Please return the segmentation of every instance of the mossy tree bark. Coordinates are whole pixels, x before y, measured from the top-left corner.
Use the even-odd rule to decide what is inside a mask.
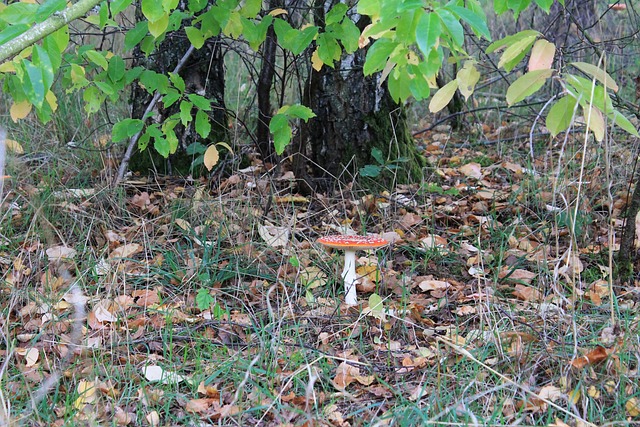
[[[349,182],[360,167],[370,164],[377,164],[371,153],[377,147],[389,161],[403,157],[407,159],[396,177],[400,182],[419,179],[425,161],[418,152],[407,125],[406,116],[402,106],[393,101],[385,84],[380,84],[380,75],[365,77],[362,71],[367,50],[361,49],[352,54],[343,56],[333,69],[324,65],[320,71],[312,70],[305,84],[304,103],[317,115],[302,126],[299,138],[294,143],[294,171],[297,177],[304,180],[302,192],[326,189],[336,178]],[[324,13],[336,4],[338,0],[317,0],[313,9],[317,26],[324,23]],[[367,24],[361,16],[356,25],[362,28]]]

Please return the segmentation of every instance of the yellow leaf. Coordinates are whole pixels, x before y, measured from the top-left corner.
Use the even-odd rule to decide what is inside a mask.
[[[38,349],[32,347],[28,350],[27,351],[25,355],[26,363],[25,367],[31,367],[35,366],[39,358],[39,353]]]
[[[0,64],[0,72],[5,73],[15,73],[15,66],[13,62],[6,62],[2,64]]]
[[[596,140],[600,142],[604,139],[605,125],[603,116],[599,109],[592,106],[587,110],[586,108],[584,113],[586,117],[587,123],[588,128],[592,131]]]
[[[625,407],[628,413],[631,417],[636,417],[640,416],[640,401],[637,397],[632,397],[626,402]]]
[[[218,163],[219,159],[219,153],[215,145],[210,145],[207,149],[204,154],[204,164],[205,166],[209,171]]]
[[[47,101],[52,111],[54,112],[56,111],[58,107],[57,98],[54,93],[50,90],[46,94],[45,98]]]
[[[10,108],[10,115],[14,123],[16,123],[20,120],[26,117],[31,111],[32,105],[29,101],[25,100],[15,103],[13,103]]]
[[[554,44],[540,38],[534,45],[532,49],[528,65],[529,71],[544,69],[550,69],[555,55],[556,48]]]
[[[274,17],[277,16],[284,14],[288,14],[288,13],[285,9],[281,8],[276,8],[269,12],[269,15],[274,16]]]
[[[466,61],[463,68],[457,73],[456,79],[458,83],[458,87],[463,96],[467,99],[473,93],[475,86],[479,80],[480,74],[476,68],[473,61]]]
[[[436,93],[433,97],[430,102],[429,107],[430,112],[435,113],[443,109],[447,105],[454,95],[456,90],[458,89],[458,84],[457,80],[452,80],[440,89]]]
[[[24,153],[24,150],[21,145],[17,141],[10,139],[5,139],[5,143],[7,150],[14,153],[19,155]]]
[[[312,55],[312,65],[315,71],[320,71],[324,63],[320,58],[318,53],[318,49],[315,49]]]
[[[95,382],[91,381],[81,380],[78,384],[77,388],[77,392],[79,395],[74,404],[76,409],[81,410],[86,404],[90,404],[96,401],[96,386]]]

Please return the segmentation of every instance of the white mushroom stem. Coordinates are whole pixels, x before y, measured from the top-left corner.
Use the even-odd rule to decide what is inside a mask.
[[[349,305],[356,305],[357,301],[356,282],[357,278],[355,266],[356,262],[355,250],[345,250],[345,262],[344,269],[342,273],[345,289],[345,303]]]

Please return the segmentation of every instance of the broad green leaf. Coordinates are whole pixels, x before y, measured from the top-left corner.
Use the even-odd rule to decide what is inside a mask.
[[[241,16],[239,12],[232,11],[230,14],[226,24],[223,29],[223,33],[235,39],[238,39],[242,33],[243,26]]]
[[[573,62],[569,64],[575,67],[599,81],[609,89],[614,90],[612,91],[617,92],[619,88],[615,81],[607,72],[600,68],[592,64],[583,62]]]
[[[584,107],[589,103],[593,103],[594,106],[608,114],[614,110],[612,101],[604,87],[591,80],[578,76],[570,74],[565,74],[565,80],[568,84],[568,91],[572,88],[577,92],[576,96],[579,100],[580,104]]]
[[[440,9],[435,12],[441,20],[445,31],[450,37],[456,48],[462,47],[464,40],[464,30],[458,19],[451,13],[446,9]]]
[[[484,37],[487,40],[491,40],[490,32],[487,26],[486,20],[485,16],[477,13],[468,8],[463,7],[454,5],[448,5],[446,8],[463,20],[469,25],[476,35]]]
[[[382,171],[381,167],[376,165],[368,164],[359,169],[359,173],[362,177],[375,178],[379,176],[382,172]]]
[[[37,11],[40,6],[36,3],[19,2],[15,2],[3,8],[0,16],[0,20],[6,22],[7,24],[14,25],[30,24],[34,21]]]
[[[292,105],[286,105],[282,107],[278,110],[277,114],[283,114],[288,117],[293,118],[298,118],[307,121],[307,120],[316,116],[310,108],[303,105],[297,104]]]
[[[359,14],[370,16],[374,18],[378,17],[380,14],[381,6],[381,2],[378,0],[359,0],[357,3],[357,10]]]
[[[288,120],[287,116],[281,113],[277,114],[272,117],[269,124],[269,128],[272,133],[279,131],[288,126]]]
[[[274,137],[274,147],[278,155],[281,155],[289,144],[291,140],[292,136],[292,132],[291,127],[287,125],[286,127],[273,133]]]
[[[406,67],[397,69],[392,73],[389,76],[387,80],[388,87],[390,94],[395,101],[399,103],[400,102],[408,99],[412,95],[410,85],[411,87],[411,83],[412,77],[408,75]]]
[[[140,21],[131,29],[126,33],[124,43],[126,50],[130,50],[134,48],[148,33],[148,25],[147,21]]]
[[[104,55],[92,49],[87,51],[83,54],[87,57],[88,60],[104,69],[108,69],[108,63]]]
[[[154,140],[154,148],[159,154],[165,158],[169,158],[168,157],[171,153],[171,146],[169,142],[166,138],[160,137],[155,137]]]
[[[94,84],[105,94],[109,96],[113,96],[117,93],[113,86],[106,82],[98,80],[94,80]]]
[[[14,39],[26,31],[31,27],[27,24],[21,24],[19,25],[15,25],[9,26],[0,32],[0,45],[1,45],[9,41]]]
[[[347,5],[343,3],[336,3],[329,11],[325,16],[325,26],[328,26],[334,23],[338,23],[344,18],[346,13],[348,9]]]
[[[198,28],[191,26],[185,28],[185,32],[189,40],[193,45],[196,49],[200,49],[204,45],[205,39],[204,35]]]
[[[531,36],[525,37],[515,42],[504,50],[497,67],[503,67],[508,72],[510,72],[520,60],[524,57],[538,36],[536,34]]]
[[[333,37],[327,33],[323,33],[318,36],[317,41],[317,50],[319,58],[323,61],[323,63],[333,68],[334,62],[340,60],[342,50],[334,37]]]
[[[105,96],[96,86],[90,86],[83,90],[83,99],[85,102],[85,110],[88,114],[92,114],[98,112],[105,98]]]
[[[463,96],[467,99],[470,97],[474,90],[476,85],[480,78],[480,74],[478,70],[477,70],[473,61],[467,60],[463,67],[457,74],[456,79],[458,83],[458,88]]]
[[[121,57],[116,55],[110,58],[108,62],[108,75],[111,81],[115,83],[121,80],[125,77],[126,65],[124,61]]]
[[[430,51],[437,47],[438,40],[442,30],[440,19],[436,13],[423,13],[419,18],[417,23],[415,36],[417,45],[425,57],[429,55]]]
[[[512,45],[517,42],[521,40],[533,36],[537,37],[541,34],[537,31],[533,30],[525,30],[515,34],[505,37],[490,44],[486,49],[486,53],[492,53]]]
[[[382,298],[376,293],[370,295],[368,303],[369,307],[368,308],[370,315],[378,319],[383,320],[385,319],[385,311]]]
[[[455,93],[458,88],[458,80],[453,80],[448,83],[437,91],[432,98],[429,104],[429,108],[430,112],[435,113],[443,109],[450,101],[453,97]]]
[[[600,142],[604,139],[605,125],[604,118],[600,110],[593,106],[589,106],[591,107],[583,108],[584,117],[587,122],[587,126],[593,133],[596,140]]]
[[[363,70],[365,76],[370,75],[383,69],[387,63],[390,55],[397,46],[395,42],[385,38],[383,38],[374,42],[372,46],[367,50],[366,59]]]
[[[112,131],[112,139],[115,143],[131,137],[142,130],[144,125],[144,121],[137,119],[128,118],[120,121],[113,126]]]
[[[374,147],[371,151],[371,156],[381,165],[383,165],[385,163],[385,159],[384,161],[382,150],[376,147]]]
[[[534,93],[541,88],[549,77],[553,74],[553,70],[546,70],[537,70],[526,73],[511,84],[507,90],[506,97],[508,105],[510,106],[524,99]]]
[[[182,93],[184,92],[186,87],[185,84],[184,79],[178,74],[173,72],[169,72],[168,74],[170,80],[173,85],[178,91]]]
[[[240,15],[244,18],[252,19],[256,17],[259,13],[261,9],[262,5],[262,0],[245,0],[243,5],[240,11]]]
[[[132,4],[132,0],[110,0],[109,5],[110,13],[114,16],[115,16],[122,12],[128,7]]]
[[[55,72],[49,56],[43,47],[34,44],[34,48],[32,52],[32,57],[33,63],[36,67],[40,68],[42,74],[45,91],[49,89],[52,86]]]
[[[45,88],[43,75],[41,69],[26,59],[22,61],[25,72],[24,79],[24,90],[29,100],[37,109],[41,108],[44,101],[46,92],[49,88]]]
[[[202,287],[197,291],[195,299],[197,306],[199,310],[204,311],[210,309],[212,305],[216,302],[215,297],[212,296],[209,291],[209,288],[205,287]]]
[[[342,32],[342,36],[340,40],[345,49],[346,53],[351,53],[355,52],[359,48],[358,44],[360,35],[360,31],[356,25],[349,19],[344,19],[341,25]]]
[[[203,138],[207,138],[210,133],[211,129],[211,125],[210,123],[208,114],[202,110],[198,110],[196,114],[195,127],[197,133]]]
[[[50,17],[53,13],[61,11],[66,7],[67,1],[65,0],[46,0],[39,6],[35,15],[35,22],[39,23]]]
[[[211,109],[211,105],[209,100],[203,96],[191,93],[187,95],[188,99],[199,109],[205,111],[210,111]]]
[[[554,44],[542,39],[536,41],[532,49],[528,65],[528,70],[531,71],[542,69],[550,69],[554,59],[556,48]]]
[[[150,34],[156,39],[162,35],[168,27],[169,23],[169,14],[167,13],[155,21],[150,21],[148,24],[148,29]]]
[[[192,121],[192,117],[191,112],[193,105],[192,103],[186,100],[184,100],[180,103],[179,107],[180,111],[179,115],[182,125],[186,127],[188,123]]]
[[[575,115],[576,99],[569,95],[562,98],[555,103],[550,109],[547,115],[545,125],[553,137],[568,129]]]
[[[615,111],[609,116],[613,124],[618,126],[622,129],[628,133],[637,137],[640,136],[635,126],[623,115],[617,111]]]
[[[163,2],[156,0],[141,0],[141,7],[143,15],[147,18],[150,23],[155,22],[161,19],[164,19],[167,15],[163,7]]]

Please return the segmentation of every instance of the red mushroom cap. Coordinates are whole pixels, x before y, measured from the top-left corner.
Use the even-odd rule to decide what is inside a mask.
[[[318,243],[330,248],[352,250],[363,249],[370,249],[379,248],[385,246],[389,243],[387,240],[377,237],[354,235],[330,235],[317,239]]]

